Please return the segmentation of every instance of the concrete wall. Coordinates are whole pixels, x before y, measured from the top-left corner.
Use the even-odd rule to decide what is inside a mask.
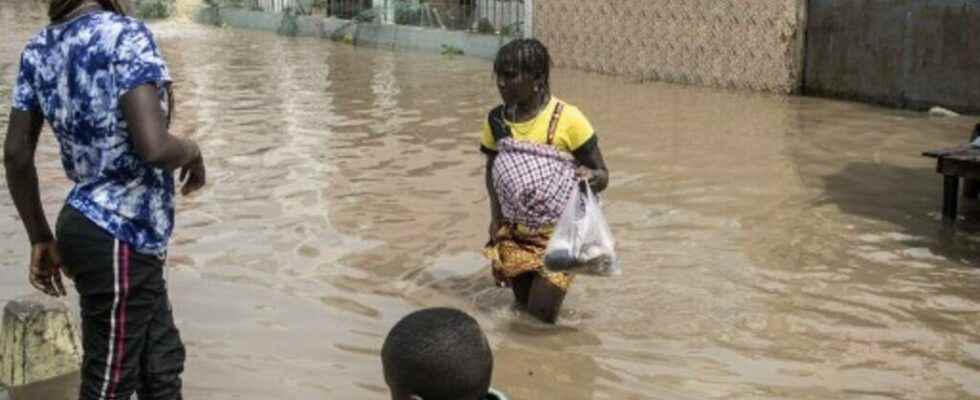
[[[166,18],[172,16],[176,8],[176,0],[132,0],[130,5],[134,8],[132,11],[137,17],[151,19]]]
[[[465,55],[492,59],[506,39],[494,36],[457,31],[453,31],[386,24],[353,23],[343,19],[301,16],[296,19],[299,36],[308,36],[328,38],[338,38],[360,45],[441,53],[446,46],[463,51]],[[283,14],[223,8],[215,14],[211,14],[215,9],[203,8],[195,18],[198,22],[211,24],[216,23],[241,28],[277,32],[281,26],[284,18]]]
[[[923,108],[938,104],[961,112],[980,113],[980,2],[972,0],[810,0],[805,81],[805,93],[855,99],[902,107]]]
[[[803,0],[534,0],[534,34],[548,46],[558,66],[651,80],[727,88],[745,89],[784,93],[797,92],[801,85],[806,9]]]

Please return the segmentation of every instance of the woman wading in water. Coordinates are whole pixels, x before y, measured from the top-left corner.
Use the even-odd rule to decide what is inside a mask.
[[[581,111],[553,96],[550,91],[551,59],[545,46],[536,39],[518,39],[499,49],[494,65],[497,86],[504,104],[490,111],[482,132],[481,150],[487,157],[485,178],[490,201],[491,219],[489,230],[490,239],[484,252],[491,261],[494,276],[499,285],[511,287],[518,304],[543,321],[555,323],[563,301],[572,280],[572,275],[547,271],[544,265],[545,249],[570,195],[584,179],[597,194],[607,187],[609,176],[593,127]]]

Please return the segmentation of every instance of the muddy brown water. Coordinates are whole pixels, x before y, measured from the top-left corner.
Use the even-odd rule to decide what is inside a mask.
[[[163,21],[152,25],[175,77],[178,102],[176,133],[198,139],[208,160],[210,184],[201,194],[179,200],[178,225],[171,247],[169,281],[179,326],[188,347],[186,397],[196,399],[387,399],[378,356],[386,331],[403,315],[422,306],[454,306],[474,313],[490,337],[497,358],[494,385],[519,399],[980,399],[980,289],[978,207],[968,202],[955,230],[940,225],[941,179],[920,151],[965,142],[974,119],[931,118],[922,114],[836,101],[631,82],[558,69],[553,76],[556,95],[582,108],[597,127],[613,178],[604,203],[620,249],[625,274],[618,279],[580,278],[572,289],[559,326],[542,326],[512,309],[510,293],[495,287],[478,250],[486,238],[487,208],[477,138],[485,112],[498,101],[487,61],[352,47],[313,39],[287,39],[270,34]],[[41,2],[0,0],[0,109],[6,110],[20,51],[28,36],[45,24]],[[0,183],[0,303],[30,291],[25,275],[28,245],[4,183]],[[46,211],[53,219],[70,185],[61,171],[54,139],[45,132],[38,155]],[[71,393],[75,377],[56,381],[62,393]]]

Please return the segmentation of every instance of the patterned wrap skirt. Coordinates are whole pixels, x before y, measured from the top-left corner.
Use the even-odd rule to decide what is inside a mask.
[[[502,225],[491,242],[484,250],[484,255],[491,261],[494,276],[499,284],[509,286],[515,278],[528,273],[536,273],[565,291],[573,280],[569,274],[546,271],[544,264],[545,251],[553,231],[553,227],[560,218],[566,204],[578,182],[575,172],[576,164],[571,154],[560,151],[551,146],[504,138],[497,143],[498,153],[494,162],[491,175],[503,216]]]

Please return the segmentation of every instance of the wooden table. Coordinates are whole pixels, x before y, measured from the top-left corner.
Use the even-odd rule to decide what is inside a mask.
[[[965,197],[972,199],[977,199],[978,191],[978,182],[980,182],[980,147],[966,145],[961,147],[922,152],[923,156],[937,158],[937,172],[944,175],[944,186],[942,216],[944,221],[951,222],[956,220],[958,209],[959,185],[961,177],[967,182],[964,192]]]

